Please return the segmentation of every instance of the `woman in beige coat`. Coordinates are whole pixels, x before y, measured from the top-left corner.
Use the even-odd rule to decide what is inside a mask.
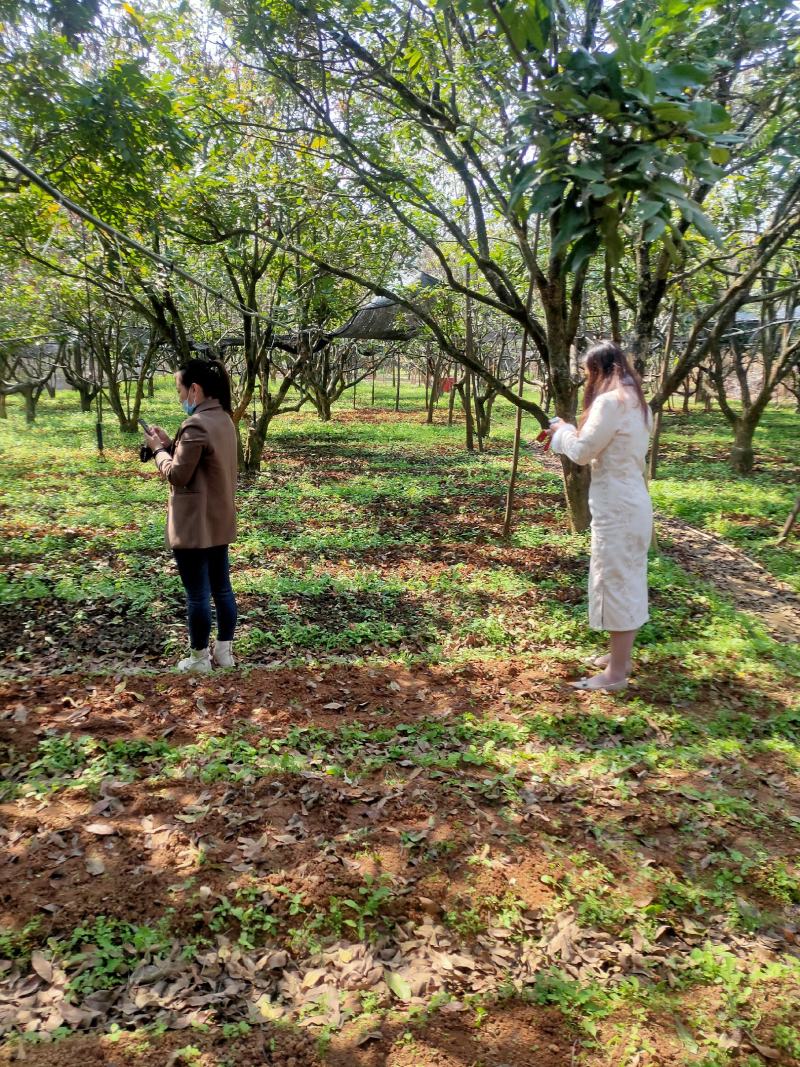
[[[587,375],[584,399],[584,410],[577,428],[557,419],[551,426],[551,448],[580,465],[591,463],[591,484],[589,498],[591,514],[591,555],[589,579],[589,621],[591,628],[610,631],[610,654],[595,659],[592,664],[603,668],[600,673],[572,684],[580,690],[617,690],[625,687],[631,670],[631,655],[636,634],[648,618],[647,557],[652,535],[652,508],[644,476],[652,418],[637,377],[621,348],[610,342],[602,342],[590,348],[585,361]]]
[[[209,648],[212,597],[217,613],[217,637],[212,661],[222,667],[234,666],[232,644],[237,618],[237,607],[230,580],[228,546],[236,537],[237,434],[231,417],[231,395],[228,375],[221,362],[191,359],[175,375],[177,397],[187,415],[173,442],[161,427],[151,426],[145,438],[154,454],[156,466],[170,486],[167,535],[186,594],[190,645],[190,655],[178,663],[178,671],[209,673],[213,667]]]

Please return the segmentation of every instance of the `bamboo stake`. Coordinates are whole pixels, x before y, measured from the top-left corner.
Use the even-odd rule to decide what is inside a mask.
[[[521,408],[517,408],[515,420],[515,431],[511,469],[509,479],[502,536],[506,540],[510,535],[515,488],[518,469],[521,436],[522,414]],[[521,398],[524,391],[524,374],[527,355],[528,328],[523,331],[521,346],[518,379],[518,393]],[[526,302],[527,317],[530,318],[534,287],[534,276],[531,272]],[[534,238],[533,253],[534,261],[538,255],[540,216],[537,216]]]
[[[515,419],[515,430],[512,460],[507,493],[504,521],[502,533],[503,539],[507,539],[510,535],[515,490],[518,468],[521,438],[522,412],[521,408],[517,408]],[[524,373],[527,355],[528,330],[524,329],[522,339],[518,375],[518,394],[522,396],[524,389]],[[534,281],[531,275],[527,297],[527,311],[529,317],[531,309]]]

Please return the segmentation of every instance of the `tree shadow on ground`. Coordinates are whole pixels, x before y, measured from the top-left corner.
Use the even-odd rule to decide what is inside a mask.
[[[553,687],[558,675],[501,662],[448,668],[345,668],[227,674],[199,682],[169,678],[44,680],[31,687],[5,685],[6,778],[35,792],[6,800],[5,924],[18,932],[23,959],[4,974],[17,1025],[97,1027],[271,1020],[339,1027],[361,1018],[367,1004],[401,1007],[387,982],[398,976],[421,1001],[442,990],[459,1000],[513,980],[529,985],[543,967],[565,967],[575,980],[606,982],[632,972],[658,982],[708,938],[745,957],[756,950],[780,956],[779,924],[791,922],[792,905],[771,897],[756,868],[743,884],[737,852],[759,843],[762,869],[800,847],[800,836],[776,817],[800,817],[800,798],[789,786],[780,754],[765,752],[749,767],[735,751],[703,750],[704,697],[681,712],[697,729],[687,738],[650,719],[634,699],[573,697]],[[364,1044],[364,1058],[390,1046],[397,1065],[417,1047],[434,1062],[456,1063],[482,1040],[497,1063],[528,1064],[507,1026],[470,1032],[458,1014],[435,1022],[407,1048],[396,1039],[409,1023],[378,1025],[383,1037]],[[776,696],[754,735],[780,738],[793,728]],[[731,936],[727,928],[742,896],[765,916]],[[713,738],[740,737],[744,723],[718,721]],[[64,1000],[65,983],[82,978],[81,994]],[[36,970],[24,957],[25,941],[41,953]],[[561,1056],[565,1032],[545,1031]],[[653,907],[663,930],[656,933],[647,914]],[[96,746],[75,750],[81,735]]]

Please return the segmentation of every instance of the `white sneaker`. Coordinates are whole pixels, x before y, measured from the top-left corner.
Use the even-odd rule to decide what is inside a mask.
[[[178,672],[185,673],[191,673],[206,674],[212,672],[212,665],[208,648],[201,650],[191,650],[189,656],[179,661],[176,668]]]
[[[232,641],[224,641],[216,640],[214,648],[213,661],[216,666],[226,668],[234,667],[235,663],[232,652]]]

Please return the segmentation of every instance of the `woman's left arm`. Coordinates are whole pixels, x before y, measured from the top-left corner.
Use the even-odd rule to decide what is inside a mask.
[[[567,423],[558,423],[551,440],[551,450],[555,453],[563,454],[578,465],[585,465],[598,456],[610,443],[620,424],[623,411],[620,401],[613,393],[606,393],[597,398],[592,405],[586,422],[579,430]]]
[[[173,455],[165,450],[159,450],[155,455],[156,467],[171,485],[180,488],[185,487],[193,477],[208,441],[207,432],[198,424],[189,423],[178,435]]]

